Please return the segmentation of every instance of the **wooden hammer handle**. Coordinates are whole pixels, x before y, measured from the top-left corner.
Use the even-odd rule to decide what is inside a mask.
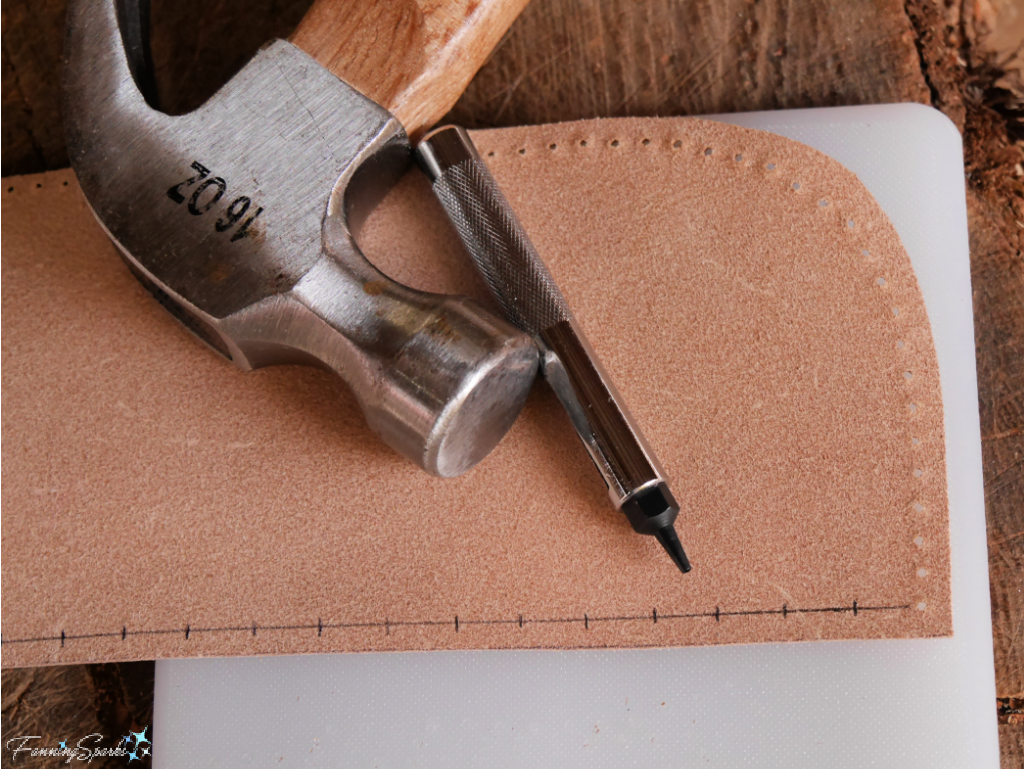
[[[414,141],[448,112],[529,0],[316,0],[289,40],[314,58],[323,66],[395,115]]]

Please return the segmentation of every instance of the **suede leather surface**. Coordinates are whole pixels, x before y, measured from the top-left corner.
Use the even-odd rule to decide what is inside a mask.
[[[888,219],[854,174],[811,148],[765,133],[693,119],[621,119],[475,132],[475,140],[663,465],[683,509],[676,526],[695,568],[681,576],[653,538],[636,535],[608,502],[602,482],[547,385],[539,380],[523,414],[495,451],[469,474],[449,481],[427,476],[372,435],[345,384],[318,370],[287,366],[243,374],[189,335],[131,276],[89,211],[70,171],[6,179],[2,196],[3,500],[2,575],[4,666],[178,657],[378,650],[635,647],[949,635],[951,631],[947,497],[941,391],[928,318],[909,259]],[[488,297],[421,175],[411,171],[367,222],[360,241],[369,258],[394,279],[425,290]]]

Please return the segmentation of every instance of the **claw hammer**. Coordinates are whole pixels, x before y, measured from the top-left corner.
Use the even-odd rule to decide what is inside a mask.
[[[89,205],[139,281],[193,333],[245,371],[286,362],[319,365],[338,373],[351,387],[370,425],[390,446],[433,474],[455,477],[475,465],[500,441],[522,408],[539,364],[532,339],[468,298],[423,293],[392,281],[367,260],[354,240],[362,223],[411,162],[410,142],[449,110],[527,0],[316,0],[290,40],[269,43],[203,106],[188,115],[168,116],[146,103],[152,77],[146,63],[146,0],[73,0],[68,11],[64,87],[66,132],[72,164]]]

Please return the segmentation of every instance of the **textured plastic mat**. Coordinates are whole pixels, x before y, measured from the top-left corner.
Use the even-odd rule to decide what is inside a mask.
[[[629,762],[652,766],[862,767],[998,767],[979,423],[962,159],[960,136],[940,113],[916,105],[896,105],[724,116],[720,119],[789,136],[824,151],[856,172],[890,216],[913,262],[932,324],[942,384],[946,426],[954,637],[950,638],[624,651],[507,651],[345,655],[158,662],[154,719],[154,766],[280,766],[297,765],[617,767]]]

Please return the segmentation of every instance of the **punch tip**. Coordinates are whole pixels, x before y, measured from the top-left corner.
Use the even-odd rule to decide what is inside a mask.
[[[682,573],[690,572],[692,568],[674,528],[671,524],[654,532],[654,535],[675,563]]]

